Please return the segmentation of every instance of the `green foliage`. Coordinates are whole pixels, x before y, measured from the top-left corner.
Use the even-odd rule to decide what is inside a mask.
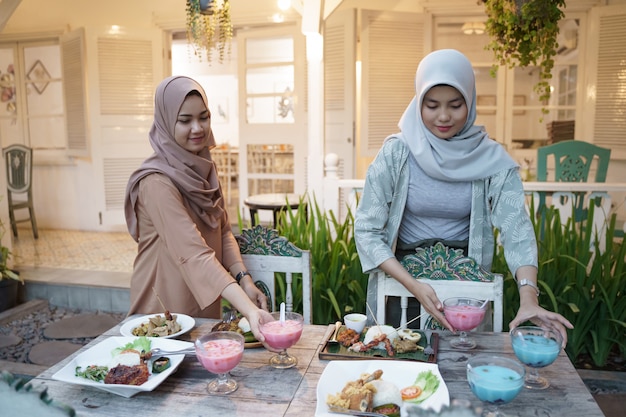
[[[2,415],[11,416],[27,416],[72,417],[76,416],[75,410],[71,407],[67,405],[59,403],[50,398],[46,390],[37,390],[23,379],[14,377],[12,374],[3,370],[0,374],[0,398],[4,399],[2,406]]]
[[[619,349],[622,353],[626,352],[626,269],[625,265],[626,247],[622,240],[614,239],[615,215],[609,221],[604,242],[605,250],[600,252],[600,242],[593,230],[592,223],[595,206],[591,205],[585,222],[568,221],[563,227],[558,211],[551,207],[542,209],[539,216],[532,219],[539,242],[539,285],[542,291],[539,301],[544,308],[560,313],[573,323],[574,329],[568,331],[568,341],[566,352],[573,362],[582,355],[589,355],[596,366],[603,367],[613,349]],[[495,248],[495,254],[492,270],[505,274],[504,304],[504,322],[507,323],[514,318],[519,297],[516,286],[504,259],[502,246]]]
[[[344,314],[351,312],[364,312],[368,276],[362,272],[353,233],[354,217],[349,211],[344,222],[339,222],[332,212],[328,213],[322,211],[315,200],[306,205],[301,203],[297,210],[290,210],[279,215],[277,230],[280,235],[285,237],[299,248],[311,251],[312,273],[313,324],[328,324],[342,319]],[[302,292],[294,289],[294,294]],[[294,296],[294,309],[297,309]]]
[[[486,22],[486,32],[490,35],[491,41],[485,48],[493,51],[497,63],[492,70],[492,76],[500,65],[512,68],[516,66],[524,68],[530,65],[539,66],[539,82],[533,87],[539,96],[540,101],[547,103],[551,96],[550,84],[551,74],[558,45],[557,38],[559,31],[558,23],[564,15],[562,10],[565,6],[565,0],[484,0],[485,8],[488,18]],[[544,108],[542,111],[545,115],[549,111]]]
[[[189,43],[194,47],[194,52],[200,59],[203,51],[205,53],[209,63],[211,62],[213,50],[217,50],[219,63],[223,63],[226,52],[231,53],[231,42],[233,34],[233,28],[230,13],[230,0],[224,0],[221,7],[216,0],[209,1],[207,10],[201,10],[200,0],[187,0],[186,5],[186,18],[187,38]]]
[[[0,281],[4,279],[12,279],[23,283],[23,279],[21,277],[17,272],[12,270],[9,266],[9,261],[12,255],[12,254],[8,247],[1,244],[3,237],[4,239],[5,231],[4,225],[0,220]]]

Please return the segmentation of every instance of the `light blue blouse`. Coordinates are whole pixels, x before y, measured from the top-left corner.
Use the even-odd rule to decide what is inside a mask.
[[[504,248],[505,257],[509,268],[514,277],[518,267],[529,265],[537,267],[538,262],[537,245],[534,230],[525,206],[523,186],[517,168],[501,171],[487,178],[473,181],[468,254],[487,270],[491,269],[494,247],[494,227],[500,231],[499,239]],[[355,240],[363,271],[367,273],[376,271],[381,263],[394,256],[399,229],[407,199],[409,178],[408,147],[398,138],[392,137],[386,140],[378,154],[368,169],[364,189],[357,208],[355,219]],[[373,288],[370,280],[368,295]]]

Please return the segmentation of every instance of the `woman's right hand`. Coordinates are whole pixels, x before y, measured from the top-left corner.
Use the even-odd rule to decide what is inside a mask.
[[[415,280],[415,284],[411,290],[412,294],[417,298],[421,305],[429,314],[443,326],[454,333],[457,331],[455,330],[446,319],[443,313],[443,305],[437,296],[433,288],[429,285]]]
[[[420,303],[425,310],[444,327],[455,333],[455,330],[444,317],[443,310],[443,305],[437,296],[434,290],[431,286],[416,279],[400,264],[396,258],[390,258],[382,263],[380,267],[385,273],[393,277],[409,291]]]

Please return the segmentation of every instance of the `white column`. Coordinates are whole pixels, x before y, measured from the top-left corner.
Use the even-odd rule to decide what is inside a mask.
[[[323,192],[322,184],[323,176],[324,135],[323,96],[324,89],[322,56],[323,52],[323,37],[318,33],[305,33],[307,46],[308,78],[308,153],[307,176],[308,180],[307,188],[310,196],[321,200]]]

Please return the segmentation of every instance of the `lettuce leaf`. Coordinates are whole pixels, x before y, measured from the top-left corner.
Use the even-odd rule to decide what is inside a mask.
[[[112,357],[113,357],[119,354],[123,351],[128,349],[132,349],[136,350],[140,352],[149,352],[151,349],[151,342],[146,336],[141,336],[136,339],[132,342],[130,342],[123,346],[113,349],[111,353]]]
[[[421,403],[427,399],[435,393],[440,385],[440,381],[437,375],[435,375],[432,371],[428,371],[420,372],[417,377],[413,385],[418,386],[422,389],[421,395],[413,399],[406,401],[412,403]]]

